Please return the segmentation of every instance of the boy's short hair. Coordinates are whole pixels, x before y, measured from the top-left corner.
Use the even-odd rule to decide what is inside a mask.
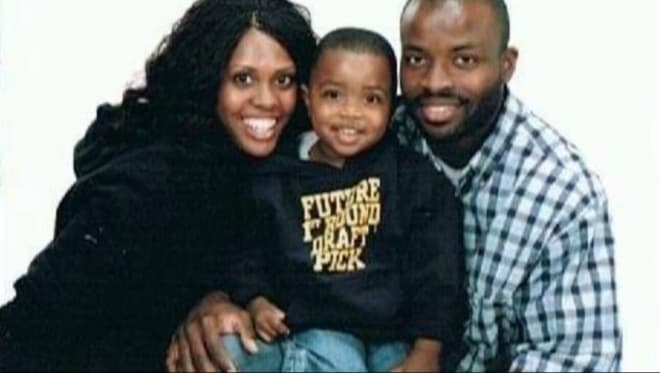
[[[397,59],[394,50],[388,40],[383,36],[376,32],[362,28],[348,27],[336,29],[326,34],[319,42],[316,52],[312,61],[312,71],[314,70],[320,57],[325,51],[338,49],[343,50],[360,53],[366,53],[384,57],[387,61],[390,69],[391,89],[391,106],[393,109],[397,88]]]

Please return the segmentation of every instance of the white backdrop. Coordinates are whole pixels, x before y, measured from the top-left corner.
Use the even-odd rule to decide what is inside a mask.
[[[518,70],[512,82],[512,90],[581,149],[590,164],[602,177],[609,194],[617,243],[616,254],[620,305],[624,336],[624,370],[659,370],[660,298],[656,289],[660,276],[660,218],[660,151],[657,143],[660,133],[660,22],[660,1],[648,0],[540,0],[534,1],[510,0],[513,44],[521,49]],[[0,305],[13,297],[12,282],[25,271],[32,257],[47,244],[52,235],[56,205],[73,180],[72,148],[92,119],[98,102],[119,100],[125,85],[139,76],[146,57],[192,0],[100,0],[92,1],[0,0]],[[320,35],[337,26],[356,25],[375,29],[386,35],[398,50],[398,15],[404,0],[301,0],[311,9],[314,28]]]

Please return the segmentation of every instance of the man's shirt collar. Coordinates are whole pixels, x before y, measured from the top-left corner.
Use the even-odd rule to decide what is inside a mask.
[[[465,167],[460,171],[461,175],[455,184],[458,192],[463,195],[472,187],[473,183],[486,183],[495,167],[500,163],[503,156],[510,145],[518,127],[525,119],[529,115],[529,111],[520,100],[506,90],[504,102],[493,129],[477,152],[473,156]],[[411,146],[416,150],[429,158],[437,169],[447,174],[447,164],[433,153],[422,131],[416,123],[412,116],[406,109],[405,105],[401,104],[397,107],[392,122],[400,141]]]

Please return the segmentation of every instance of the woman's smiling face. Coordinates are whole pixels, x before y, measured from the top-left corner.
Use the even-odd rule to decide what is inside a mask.
[[[218,116],[236,144],[243,152],[256,157],[265,157],[272,153],[283,130],[296,106],[298,91],[296,80],[296,67],[291,57],[280,43],[266,33],[252,27],[241,38],[230,59],[220,84],[217,107]]]

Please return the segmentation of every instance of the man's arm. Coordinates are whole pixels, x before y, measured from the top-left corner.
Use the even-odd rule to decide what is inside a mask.
[[[527,342],[514,347],[515,351],[509,371],[618,371],[621,357],[621,336],[618,324],[616,296],[615,291],[613,241],[606,200],[595,195],[592,200],[582,210],[576,210],[569,220],[560,225],[529,274],[529,299],[524,299],[521,309]]]

